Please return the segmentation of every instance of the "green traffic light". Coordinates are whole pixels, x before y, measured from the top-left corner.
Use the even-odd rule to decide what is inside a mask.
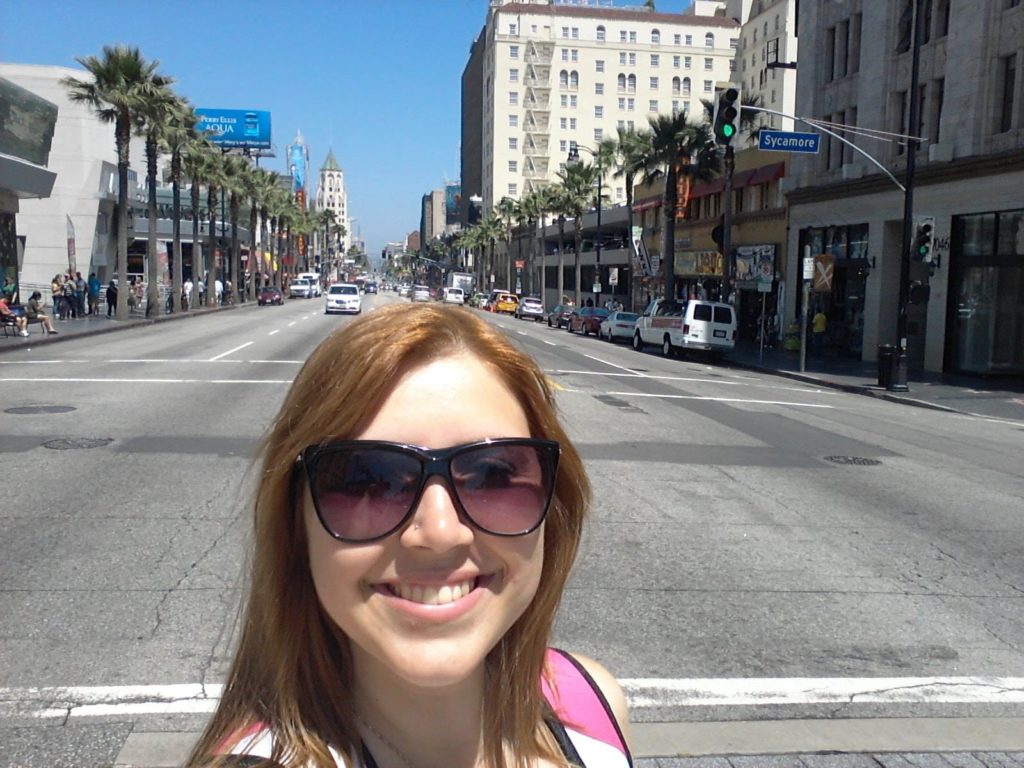
[[[730,124],[726,124],[722,126],[722,134],[727,138],[731,138],[734,134],[734,127]]]

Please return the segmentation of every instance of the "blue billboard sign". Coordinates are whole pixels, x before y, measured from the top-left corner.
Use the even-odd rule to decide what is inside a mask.
[[[246,110],[231,110],[198,108],[194,111],[200,118],[196,128],[201,132],[205,132],[210,141],[216,145],[223,148],[266,149],[271,148],[271,113],[266,111]]]
[[[759,142],[758,146],[759,150],[804,153],[819,153],[820,135],[816,133],[790,132],[769,130],[760,130],[759,135]]]

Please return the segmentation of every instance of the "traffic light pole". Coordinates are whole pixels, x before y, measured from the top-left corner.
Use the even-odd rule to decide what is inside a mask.
[[[733,209],[733,177],[735,162],[735,151],[731,144],[725,147],[724,162],[723,217],[722,249],[723,257],[722,295],[719,297],[719,301],[728,302],[731,291],[734,265],[731,256],[731,233]]]
[[[907,311],[909,300],[914,181],[918,143],[915,132],[919,118],[919,101],[918,97],[920,48],[922,33],[922,0],[915,0],[914,4],[912,64],[909,98],[908,131],[911,135],[907,147],[907,154],[900,268],[899,297],[897,321],[897,351],[891,381],[887,387],[888,391],[908,392],[907,376],[908,370],[907,347],[908,328]]]

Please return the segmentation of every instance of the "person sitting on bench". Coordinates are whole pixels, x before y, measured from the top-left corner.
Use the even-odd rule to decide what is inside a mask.
[[[28,336],[27,325],[27,318],[23,315],[18,314],[11,310],[5,298],[0,297],[0,316],[5,324],[13,324],[17,332],[21,336]]]
[[[26,309],[26,318],[28,323],[39,322],[48,334],[57,334],[58,332],[53,325],[51,318],[46,314],[41,305],[41,292],[37,290],[32,293]]]

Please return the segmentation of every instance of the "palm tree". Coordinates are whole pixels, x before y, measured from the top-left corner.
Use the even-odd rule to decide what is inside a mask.
[[[609,167],[613,168],[615,178],[624,177],[627,209],[631,275],[636,276],[636,268],[638,257],[633,237],[633,220],[634,186],[636,177],[645,171],[651,138],[648,132],[638,132],[634,129],[619,127],[617,131],[617,136],[602,143],[600,150],[609,156]],[[633,292],[631,284],[630,289],[630,298]]]
[[[492,211],[502,225],[506,245],[505,252],[505,290],[511,290],[511,241],[514,224],[518,216],[518,202],[510,197],[503,197]],[[493,248],[492,250],[492,261],[493,259]]]
[[[596,166],[582,161],[568,166],[557,174],[563,188],[564,196],[564,210],[574,218],[574,254],[575,276],[575,306],[580,307],[582,282],[581,257],[583,215],[592,205],[595,198],[595,189],[599,174]]]
[[[229,260],[232,283],[231,303],[238,303],[244,283],[241,267],[238,231],[238,224],[242,199],[247,196],[248,178],[252,168],[247,159],[239,156],[224,157],[223,169],[224,173],[223,184],[223,194],[228,195],[228,208],[231,232]]]
[[[171,80],[157,72],[159,61],[145,61],[138,47],[118,46],[104,46],[102,57],[90,56],[75,59],[93,76],[91,81],[68,77],[61,79],[61,85],[67,89],[72,102],[87,104],[103,123],[114,123],[115,143],[118,160],[118,202],[115,217],[117,233],[117,273],[122,289],[118,292],[117,319],[128,319],[127,261],[128,181],[129,153],[132,128],[145,105],[155,90],[169,86]]]
[[[190,182],[190,199],[192,214],[192,276],[197,292],[199,283],[206,280],[206,260],[200,240],[201,204],[201,184],[209,164],[208,158],[215,150],[208,140],[200,137],[186,142],[182,150],[182,162],[183,170]]]
[[[249,198],[249,220],[251,239],[249,262],[250,282],[250,299],[256,301],[264,272],[263,250],[268,241],[267,227],[269,219],[268,205],[269,199],[277,186],[276,177],[271,173],[255,167],[252,174],[247,177],[246,193]],[[256,234],[259,225],[258,245]]]
[[[564,246],[566,217],[568,213],[565,191],[561,185],[552,185],[548,187],[549,201],[549,212],[556,217],[559,229],[558,253],[557,290],[557,303],[561,304],[565,295],[564,276]]]
[[[644,163],[644,182],[650,182],[663,176],[664,184],[662,211],[661,256],[665,298],[672,298],[674,290],[674,227],[678,206],[677,182],[681,175],[693,180],[708,181],[721,170],[721,158],[712,136],[710,126],[705,123],[690,123],[686,112],[674,115],[660,115],[648,119],[651,127],[650,142]]]
[[[170,170],[172,191],[173,249],[172,293],[175,298],[172,304],[172,312],[184,308],[182,304],[183,266],[183,257],[181,245],[181,189],[186,151],[190,144],[200,138],[196,128],[198,117],[187,100],[180,100],[181,109],[166,127],[162,137],[163,148],[171,154]],[[195,260],[195,247],[193,247],[193,263]],[[198,223],[193,214],[194,225]],[[196,242],[197,236],[192,241]]]
[[[137,117],[137,132],[144,138],[147,169],[148,210],[147,266],[146,270],[148,277],[146,311],[146,317],[153,317],[160,313],[160,302],[159,298],[160,278],[157,256],[157,166],[165,132],[184,112],[180,98],[167,87],[153,89],[144,103]]]
[[[480,223],[480,236],[483,243],[489,246],[489,256],[486,269],[485,280],[493,276],[495,269],[495,256],[494,252],[496,242],[506,236],[507,227],[503,220],[493,209]],[[493,285],[488,285],[487,288],[493,288]]]
[[[209,257],[208,266],[208,274],[204,276],[207,306],[216,306],[216,285],[219,278],[218,267],[218,253],[216,228],[217,224],[217,207],[220,199],[219,195],[225,183],[224,158],[219,154],[212,152],[206,154],[203,164],[200,170],[200,176],[207,186],[208,248]],[[219,255],[223,263],[223,254]]]

